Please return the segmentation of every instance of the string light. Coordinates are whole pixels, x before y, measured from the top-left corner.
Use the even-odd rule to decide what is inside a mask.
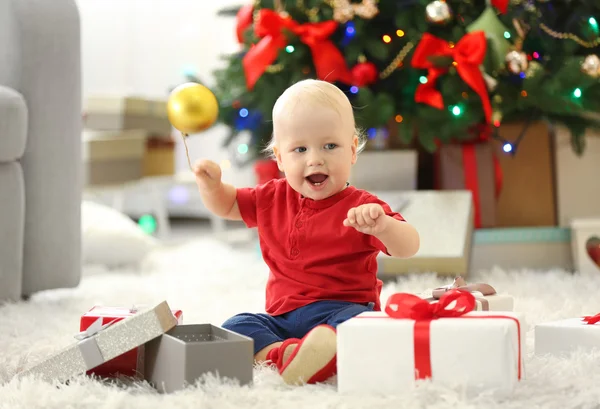
[[[286,52],[290,53],[294,52],[295,48],[293,47],[295,46],[290,45],[286,46],[285,51],[286,49]]]
[[[391,42],[391,38],[390,36],[386,34],[386,36],[385,34],[382,38],[385,43],[389,43]]]
[[[521,92],[521,96],[523,97],[527,97],[528,95],[527,91],[523,90]]]
[[[169,198],[171,202],[177,204],[182,204],[180,205],[187,203],[189,199],[189,193],[187,188],[183,186],[178,185],[171,188],[168,194]]]
[[[576,88],[573,92],[573,96],[576,98],[580,98],[582,96],[582,92],[580,88]]]
[[[157,224],[156,220],[152,215],[148,214],[144,214],[139,218],[138,223],[139,226],[143,232],[147,234],[151,234],[155,232],[157,228]]]
[[[403,117],[402,116],[398,114],[398,115],[395,116],[395,120],[397,123],[401,123],[403,121]]]
[[[405,34],[405,32],[403,30],[399,29],[396,31],[396,35],[399,37],[403,37]]]
[[[460,116],[462,112],[462,110],[459,106],[455,105],[450,108],[453,115],[456,116]]]
[[[507,153],[509,153],[513,151],[513,146],[509,143],[504,143],[503,147],[503,151]]]
[[[422,84],[426,84],[428,82],[427,77],[423,76],[420,76],[419,81]]]
[[[355,28],[354,23],[350,21],[346,24],[346,28],[345,31],[346,35],[350,37],[354,36],[355,32],[356,32]]]
[[[226,170],[231,168],[231,164],[230,160],[226,159],[225,159],[221,161],[220,165],[221,169]]]
[[[239,154],[243,155],[247,153],[248,153],[249,148],[247,144],[239,144],[237,148]]]
[[[511,38],[511,34],[507,31],[504,32],[504,36],[506,39],[510,39]]]
[[[239,110],[239,116],[243,118],[244,118],[248,116],[249,112],[246,108],[243,108]]]
[[[360,89],[356,86],[352,86],[350,89],[350,92],[353,94],[357,94],[359,90]]]

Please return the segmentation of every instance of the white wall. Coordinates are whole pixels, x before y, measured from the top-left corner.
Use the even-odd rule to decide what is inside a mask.
[[[91,95],[138,95],[152,97],[163,97],[167,95],[169,88],[184,81],[184,71],[190,69],[205,82],[212,84],[211,72],[221,64],[219,55],[236,51],[238,47],[235,35],[235,18],[216,16],[217,10],[223,7],[244,4],[246,0],[76,0],[81,14],[83,69],[83,99]],[[219,162],[230,157],[230,152],[220,148],[225,131],[222,127],[217,127],[187,140],[192,160],[203,157]],[[233,169],[224,172],[224,178],[239,185],[250,185],[254,181],[251,168]],[[182,142],[178,140],[176,163],[179,171],[189,169]]]

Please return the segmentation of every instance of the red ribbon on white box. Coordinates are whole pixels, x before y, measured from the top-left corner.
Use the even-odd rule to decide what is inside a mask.
[[[432,377],[430,342],[430,325],[433,320],[441,318],[457,318],[466,319],[470,318],[483,319],[508,319],[514,321],[517,327],[518,345],[518,380],[522,379],[522,364],[521,329],[519,319],[505,315],[488,315],[464,316],[475,308],[476,300],[472,293],[458,290],[450,290],[440,297],[439,302],[431,304],[426,300],[413,294],[405,293],[396,293],[390,296],[386,304],[385,311],[388,317],[360,316],[356,318],[378,318],[411,319],[415,321],[414,330],[415,379],[427,379]]]

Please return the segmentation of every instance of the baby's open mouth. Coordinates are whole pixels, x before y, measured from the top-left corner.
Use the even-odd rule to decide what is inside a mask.
[[[322,184],[328,177],[329,176],[324,174],[318,173],[310,175],[306,177],[306,179],[310,183],[315,186],[318,186]]]

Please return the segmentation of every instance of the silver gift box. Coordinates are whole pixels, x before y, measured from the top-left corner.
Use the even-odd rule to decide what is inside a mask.
[[[38,363],[34,364],[15,376],[17,379],[31,376],[48,382],[55,381],[63,382],[73,377],[83,373],[148,342],[160,336],[177,325],[177,321],[166,301],[164,301],[154,307],[115,323],[110,323],[97,326],[93,324],[90,328],[77,336],[77,342],[59,351]]]

